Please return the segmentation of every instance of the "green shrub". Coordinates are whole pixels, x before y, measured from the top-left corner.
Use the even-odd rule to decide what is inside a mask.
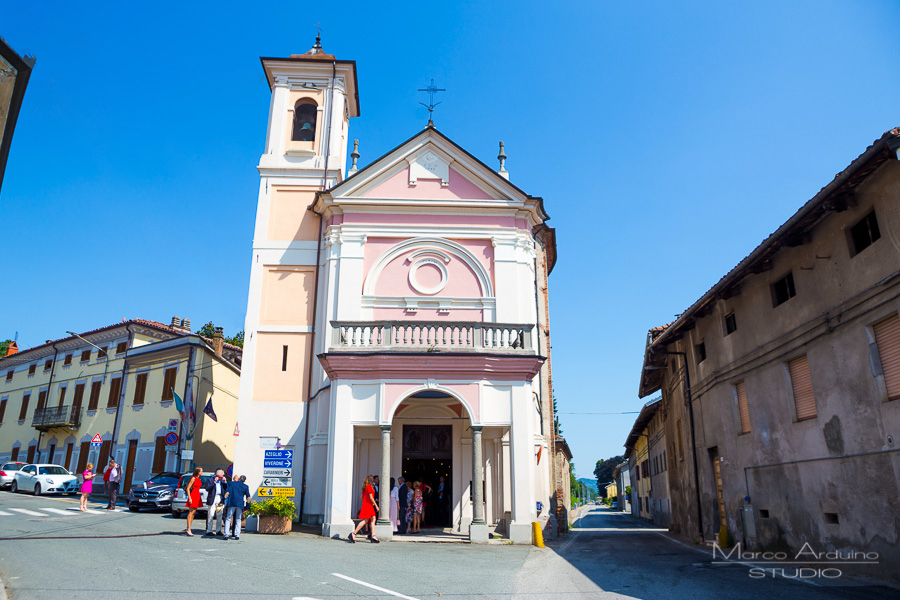
[[[270,516],[293,517],[297,510],[295,503],[290,498],[282,496],[269,499],[261,503],[252,502],[246,513],[252,516]]]

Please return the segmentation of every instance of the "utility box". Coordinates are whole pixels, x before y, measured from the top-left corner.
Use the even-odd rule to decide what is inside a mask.
[[[757,536],[755,524],[755,516],[752,504],[747,504],[742,507],[742,519],[744,527],[744,535],[746,543],[749,544],[755,543]]]

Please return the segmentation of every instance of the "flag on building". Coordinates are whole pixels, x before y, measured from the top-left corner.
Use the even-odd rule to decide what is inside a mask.
[[[214,411],[212,403],[212,394],[209,395],[208,401],[204,409],[204,414],[208,415],[212,420],[217,422],[217,417]]]
[[[173,387],[172,389],[171,387],[174,398],[176,410],[184,416],[184,404],[180,396],[175,392]]]

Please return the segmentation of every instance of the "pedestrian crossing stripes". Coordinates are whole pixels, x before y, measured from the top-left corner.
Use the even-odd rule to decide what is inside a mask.
[[[46,507],[40,507],[39,510],[34,510],[19,508],[5,507],[5,510],[0,510],[0,517],[17,516],[15,513],[6,511],[11,511],[33,517],[51,517],[59,515],[69,516],[73,516],[86,513],[96,515],[108,514],[112,512],[122,513],[120,510],[113,511],[89,509],[82,511],[77,507],[65,509]]]

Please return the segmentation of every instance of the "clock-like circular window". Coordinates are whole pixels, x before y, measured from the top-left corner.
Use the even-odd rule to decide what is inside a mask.
[[[414,290],[424,295],[433,295],[438,293],[443,290],[447,283],[448,279],[448,273],[446,267],[441,261],[434,258],[422,258],[411,265],[409,272],[409,283]]]

